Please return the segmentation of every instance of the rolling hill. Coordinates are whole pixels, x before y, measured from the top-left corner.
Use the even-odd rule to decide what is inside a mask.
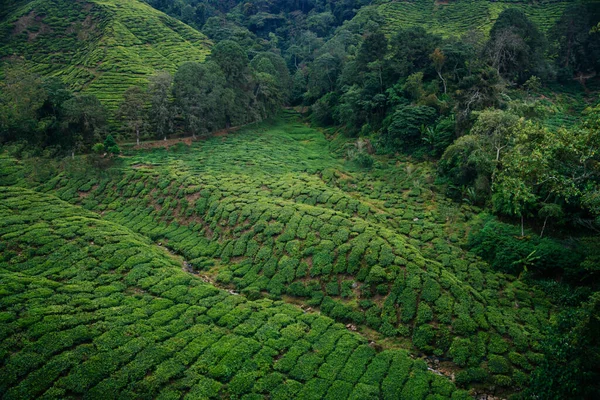
[[[0,391],[3,399],[125,399],[207,399],[230,398],[257,399],[339,399],[396,398],[400,393],[407,398],[436,398],[469,399],[467,392],[456,388],[448,379],[428,371],[425,361],[411,359],[405,350],[379,350],[366,339],[328,318],[279,301],[264,299],[252,301],[217,288],[182,270],[182,260],[123,226],[101,219],[97,214],[69,204],[53,196],[18,188],[0,187],[0,231],[2,255],[0,259],[0,360]]]
[[[370,7],[376,8],[385,19],[384,30],[391,34],[399,29],[414,26],[422,26],[429,32],[439,34],[443,36],[459,36],[471,30],[479,30],[487,33],[500,13],[509,7],[521,9],[542,31],[548,31],[560,17],[563,11],[572,2],[568,1],[550,1],[530,2],[475,0],[452,0],[448,1],[428,0],[413,0],[411,1],[384,1],[376,2],[374,6],[364,7],[360,12],[368,12]]]
[[[406,349],[432,357],[430,367],[445,375],[455,375],[462,386],[474,382],[513,389],[526,386],[528,371],[541,362],[540,343],[554,307],[542,292],[511,276],[493,271],[488,264],[461,248],[478,210],[454,204],[434,191],[428,166],[408,163],[382,166],[382,170],[366,173],[332,156],[323,134],[290,120],[249,127],[232,136],[214,138],[186,147],[127,152],[123,164],[104,177],[83,170],[61,173],[35,172],[9,158],[0,158],[0,184],[29,187],[102,215],[102,220],[129,229],[163,245],[185,260],[185,271],[217,286],[240,293],[249,299],[268,298],[300,305],[306,310],[320,312],[356,331],[382,349]],[[316,376],[324,359],[317,354],[308,367]]]
[[[22,57],[30,62],[34,71],[45,76],[58,76],[74,90],[94,94],[110,109],[116,108],[123,92],[130,86],[146,82],[148,76],[159,70],[174,71],[178,65],[185,61],[202,61],[209,52],[210,41],[201,33],[137,0],[118,1],[112,0],[67,1],[34,0],[7,7],[8,13],[0,16],[0,58],[15,56]]]

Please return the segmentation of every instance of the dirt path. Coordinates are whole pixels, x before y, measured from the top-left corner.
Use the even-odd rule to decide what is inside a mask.
[[[130,146],[134,149],[146,149],[165,148],[167,149],[178,144],[183,143],[189,147],[195,141],[199,141],[204,140],[211,137],[222,137],[226,136],[230,133],[235,132],[244,127],[251,124],[246,124],[248,125],[243,125],[220,130],[214,132],[207,136],[197,136],[195,140],[193,137],[172,138],[174,139],[146,141],[141,142],[139,146],[134,143],[122,143],[123,146]]]

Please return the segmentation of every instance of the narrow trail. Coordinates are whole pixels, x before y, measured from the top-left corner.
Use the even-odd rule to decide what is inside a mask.
[[[261,121],[256,121],[246,124],[232,127],[219,130],[211,133],[205,136],[188,136],[179,138],[163,139],[146,141],[142,141],[138,146],[135,142],[124,142],[119,145],[129,147],[136,150],[141,149],[169,148],[178,144],[182,143],[190,147],[194,141],[202,141],[214,137],[223,137],[228,135],[228,134],[236,132],[243,128],[244,128]]]

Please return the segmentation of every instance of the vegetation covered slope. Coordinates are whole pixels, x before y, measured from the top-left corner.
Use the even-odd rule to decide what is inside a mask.
[[[259,398],[283,399],[396,398],[400,395],[413,399],[432,395],[436,398],[467,399],[466,392],[457,391],[451,381],[427,371],[427,365],[421,360],[413,361],[404,350],[377,350],[361,337],[329,319],[283,303],[265,299],[254,301],[219,290],[182,270],[181,262],[148,240],[117,224],[100,219],[96,214],[68,204],[54,197],[18,188],[0,187],[0,231],[2,255],[0,259],[0,339],[0,391],[5,399],[54,398],[138,399]]]
[[[382,1],[375,7],[384,18],[385,22],[383,29],[388,33],[393,33],[400,29],[405,29],[412,26],[423,26],[428,32],[445,36],[459,36],[471,30],[479,30],[488,33],[497,18],[503,10],[510,8],[516,8],[521,10],[544,32],[550,29],[561,16],[566,7],[573,2],[565,1],[520,2],[507,0],[503,1],[475,0],[455,0],[447,1],[425,0],[414,0],[412,1]],[[368,6],[364,10],[369,10]]]
[[[34,71],[45,76],[58,76],[73,89],[95,95],[107,106],[112,109],[116,108],[124,91],[131,86],[145,84],[148,76],[159,70],[174,71],[183,61],[202,61],[208,53],[209,42],[203,34],[139,1],[133,0],[124,2],[107,0],[73,1],[61,0],[57,1],[35,0],[22,4],[0,20],[0,58],[12,56],[22,57],[31,62]]]
[[[187,148],[128,153],[123,166],[107,177],[93,176],[86,172],[43,175],[44,184],[26,181],[24,170],[13,167],[10,158],[3,161],[3,183],[27,185],[101,213],[103,218],[130,228],[186,257],[189,269],[221,285],[227,285],[252,298],[265,296],[303,303],[357,329],[384,347],[400,347],[450,360],[442,369],[448,376],[460,369],[457,379],[463,386],[473,382],[516,388],[526,386],[528,371],[541,361],[539,342],[543,338],[542,327],[547,324],[552,307],[543,294],[513,277],[492,271],[487,264],[457,246],[465,240],[474,208],[456,205],[432,191],[431,172],[426,165],[382,165],[378,172],[364,173],[330,156],[325,138],[316,131],[293,122],[258,126],[226,138],[213,138]]]

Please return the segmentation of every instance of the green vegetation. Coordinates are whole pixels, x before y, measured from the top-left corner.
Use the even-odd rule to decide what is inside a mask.
[[[182,255],[194,272],[254,298],[265,297],[276,300],[286,295],[299,300],[344,324],[356,324],[360,331],[374,330],[373,338],[394,347],[408,341],[416,351],[451,359],[460,367],[481,368],[487,375],[477,379],[490,385],[508,374],[526,374],[542,360],[540,342],[553,305],[539,290],[509,275],[493,271],[489,266],[457,245],[467,240],[468,222],[478,211],[470,206],[459,206],[432,191],[430,166],[380,164],[368,174],[351,163],[345,164],[329,155],[325,138],[316,131],[295,123],[291,113],[285,122],[257,125],[225,138],[210,138],[186,148],[140,152],[124,149],[126,158],[105,177],[71,169],[40,183],[25,178],[28,166],[3,178],[26,185],[102,214],[103,219],[132,229]],[[321,362],[309,357],[296,374],[303,377]],[[496,354],[505,362],[489,363],[490,356]],[[355,384],[360,377],[345,376],[344,380]],[[293,374],[296,355],[288,368]],[[344,375],[343,365],[334,368]],[[508,372],[496,364],[507,365]],[[361,372],[351,368],[347,374]]]
[[[131,230],[99,218],[96,214],[63,202],[54,197],[22,189],[2,187],[0,191],[0,230],[2,253],[0,260],[0,316],[2,320],[1,343],[0,387],[5,399],[86,397],[91,398],[220,398],[225,395],[235,398],[312,398],[346,396],[363,399],[365,394],[386,398],[402,390],[461,399],[469,397],[444,379],[427,371],[423,361],[414,361],[402,350],[376,351],[367,344],[367,340],[325,317],[303,312],[300,308],[265,299],[253,301],[219,290],[182,270],[180,260]],[[419,375],[419,382],[405,381],[408,374]],[[398,380],[399,369],[405,375]]]
[[[95,95],[109,110],[116,110],[127,87],[146,84],[150,75],[161,70],[167,70],[173,73],[178,66],[185,61],[202,61],[206,57],[210,43],[205,36],[182,23],[159,12],[139,1],[94,1],[80,2],[64,0],[57,1],[33,0],[21,4],[0,20],[0,58],[15,56],[26,59],[36,74],[58,77],[73,90]]]
[[[592,1],[451,1],[369,2],[362,0],[309,2],[176,0],[66,2],[45,0],[0,2],[0,393],[7,398],[168,398],[461,399],[476,396],[518,399],[593,398],[600,390],[600,267],[600,80],[600,3]]]
[[[459,36],[473,30],[488,32],[502,11],[510,8],[520,10],[538,26],[544,31],[550,30],[571,2],[556,0],[548,0],[539,2],[502,0],[498,1],[482,0],[451,0],[446,2],[430,0],[414,0],[412,1],[380,1],[381,5],[374,6],[385,19],[385,31],[391,34],[401,29],[412,26],[422,26],[430,32],[444,36]],[[365,8],[363,12],[367,12],[368,8]]]

